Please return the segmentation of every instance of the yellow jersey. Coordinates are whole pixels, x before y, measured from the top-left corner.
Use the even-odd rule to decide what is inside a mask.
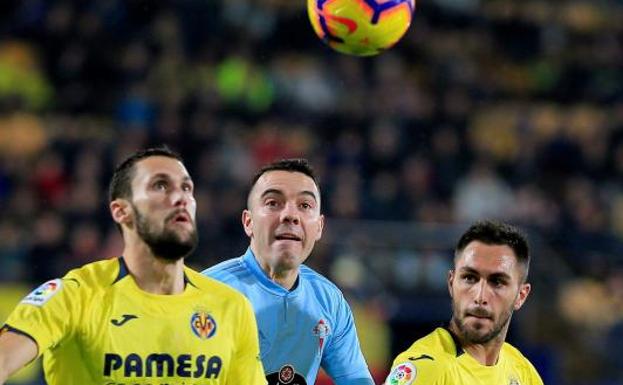
[[[443,328],[437,328],[431,333],[415,342],[409,349],[397,356],[393,363],[392,369],[386,380],[385,385],[474,385],[543,385],[541,378],[531,363],[515,348],[507,343],[503,344],[498,361],[495,365],[489,366],[483,365],[463,350],[450,332]]]
[[[185,291],[178,295],[154,295],[141,290],[128,272],[123,257],[92,263],[71,271],[63,278],[46,282],[23,299],[9,317],[4,328],[30,337],[44,356],[44,374],[49,385],[212,385],[235,384],[266,385],[264,371],[260,359],[256,321],[251,305],[244,296],[228,286],[185,267]]]

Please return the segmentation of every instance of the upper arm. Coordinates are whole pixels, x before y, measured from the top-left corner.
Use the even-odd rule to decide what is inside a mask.
[[[260,356],[259,341],[257,325],[254,313],[250,303],[245,297],[239,313],[238,329],[236,345],[236,353],[231,364],[231,373],[228,373],[228,383],[232,383],[236,384],[241,383],[252,385],[266,385],[266,380]]]
[[[433,353],[429,352],[424,354],[416,351],[407,351],[400,354],[394,361],[390,372],[384,384],[385,385],[393,385],[397,384],[406,385],[441,385],[447,383],[445,377],[447,365],[442,362],[441,357]]]
[[[333,328],[331,341],[324,352],[321,365],[338,385],[363,384],[373,384],[373,380],[361,350],[352,312],[344,297],[340,295],[340,299],[334,321],[335,325],[328,325]]]
[[[37,357],[38,353],[38,348],[36,343],[30,338],[24,335],[12,331],[8,331],[6,326],[0,334],[0,384],[4,383],[8,377],[29,363]]]

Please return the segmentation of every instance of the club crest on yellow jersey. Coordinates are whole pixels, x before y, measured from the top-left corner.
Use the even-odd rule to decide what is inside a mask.
[[[217,324],[213,317],[209,313],[205,311],[195,311],[191,317],[190,324],[192,330],[196,336],[202,339],[208,339],[214,336],[216,332],[217,328]]]

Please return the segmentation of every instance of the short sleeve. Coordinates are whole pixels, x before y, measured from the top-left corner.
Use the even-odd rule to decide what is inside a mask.
[[[530,362],[526,362],[528,363],[527,376],[527,380],[522,382],[522,384],[531,385],[544,385],[543,381],[539,374],[532,364]]]
[[[40,356],[49,349],[59,344],[74,333],[75,327],[75,320],[80,318],[82,300],[80,298],[80,282],[74,278],[66,278],[60,279],[54,279],[46,282],[35,289],[20,302],[9,316],[6,322],[8,329],[26,336],[34,340],[38,347],[38,355]]]
[[[266,379],[260,356],[258,331],[255,316],[251,305],[247,299],[242,297],[243,301],[240,307],[238,327],[238,341],[236,341],[236,353],[230,367],[231,372],[227,375],[228,381],[228,385],[240,384],[259,385],[266,385]]]
[[[391,369],[385,381],[384,385],[445,385],[444,376],[445,369],[443,365],[439,360],[432,356],[411,351],[407,351],[399,355],[394,361]]]
[[[337,309],[332,332],[333,335],[323,353],[321,365],[331,377],[337,385],[372,384],[374,383],[362,353],[359,342],[353,317],[350,307],[340,292],[336,309]]]

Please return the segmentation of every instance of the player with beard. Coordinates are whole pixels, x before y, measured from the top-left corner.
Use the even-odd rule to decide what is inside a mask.
[[[253,309],[246,298],[226,285],[205,277],[185,266],[183,259],[192,253],[198,242],[195,218],[196,208],[192,181],[180,157],[166,148],[153,148],[134,153],[116,168],[109,188],[110,212],[121,232],[124,242],[123,256],[91,263],[71,271],[62,278],[46,282],[22,300],[0,331],[0,385],[17,370],[40,355],[44,356],[44,371],[48,385],[120,384],[187,385],[247,384],[260,385],[266,384],[259,356],[258,336]]]
[[[452,304],[453,315],[447,328],[439,328],[417,341],[408,349],[396,358],[385,385],[408,385],[415,384],[438,385],[543,385],[542,380],[532,364],[515,348],[505,341],[513,312],[521,308],[532,288],[527,281],[530,258],[528,245],[524,236],[515,228],[507,224],[489,221],[475,223],[462,235],[455,249],[454,268],[448,275],[448,286]]]

